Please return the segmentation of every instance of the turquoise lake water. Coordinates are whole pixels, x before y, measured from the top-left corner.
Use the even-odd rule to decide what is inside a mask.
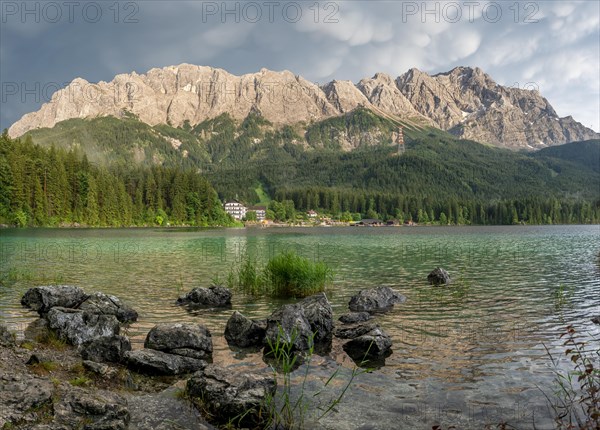
[[[54,283],[78,285],[89,291],[101,291],[119,296],[138,310],[141,319],[126,330],[138,349],[152,325],[164,321],[199,321],[211,329],[215,344],[214,362],[262,364],[262,354],[232,351],[222,337],[225,324],[234,309],[251,317],[264,318],[282,302],[234,294],[232,309],[191,312],[173,305],[177,297],[195,286],[208,286],[213,279],[224,278],[245,252],[263,262],[276,253],[290,248],[309,258],[327,262],[336,271],[334,286],[327,292],[337,317],[347,311],[348,301],[358,290],[387,284],[405,295],[409,300],[376,319],[393,338],[393,353],[382,368],[361,376],[337,411],[319,423],[323,428],[372,429],[403,428],[431,429],[433,424],[478,429],[495,422],[506,421],[517,428],[552,428],[551,413],[541,389],[552,396],[554,374],[546,347],[554,357],[565,357],[560,335],[570,323],[597,349],[600,327],[589,322],[592,316],[600,315],[600,226],[499,226],[491,227],[437,227],[209,229],[1,229],[0,280],[0,320],[19,333],[38,315],[20,307],[19,299],[28,287]],[[325,375],[340,364],[349,369],[355,364],[343,353],[340,341],[334,341],[331,354],[314,360],[315,375]],[[438,265],[447,269],[455,281],[451,288],[437,289],[426,284],[427,273]],[[565,360],[561,360],[559,371],[570,368]]]

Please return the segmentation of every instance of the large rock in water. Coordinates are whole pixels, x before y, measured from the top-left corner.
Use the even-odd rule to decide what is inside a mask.
[[[204,360],[168,353],[151,349],[144,349],[127,352],[124,355],[128,367],[135,371],[153,376],[158,375],[177,375],[191,373],[204,369],[207,364]]]
[[[276,389],[276,382],[271,371],[266,369],[262,372],[245,373],[222,367],[215,364],[210,364],[204,370],[193,375],[187,382],[187,392],[193,398],[202,398],[202,404],[215,419],[223,423],[227,423],[229,419],[236,418],[233,423],[240,427],[259,427],[266,418],[264,408],[264,402],[267,396],[274,396]]]
[[[112,337],[118,335],[120,330],[119,322],[114,315],[101,315],[88,313],[80,310],[58,307],[54,307],[45,315],[50,328],[56,330],[59,337],[76,346],[103,337]]]
[[[273,346],[277,344],[291,344],[294,349],[302,351],[309,349],[312,336],[312,331],[310,323],[306,317],[304,309],[300,304],[289,304],[281,307],[274,311],[267,319],[267,327],[265,341]]]
[[[442,285],[446,285],[451,283],[451,279],[448,273],[445,269],[438,267],[429,273],[427,278],[430,285],[438,286]]]
[[[227,322],[224,335],[228,343],[235,346],[244,347],[259,346],[263,344],[266,331],[266,321],[260,321],[252,320],[246,317],[238,311],[235,310]]]
[[[211,356],[213,350],[211,333],[207,328],[199,324],[185,323],[166,323],[157,325],[151,329],[146,338],[144,346],[147,348],[192,358],[199,359],[205,359]]]
[[[350,310],[357,312],[374,312],[387,310],[397,303],[403,303],[406,299],[406,297],[398,293],[391,288],[385,286],[381,286],[376,288],[362,290],[350,299],[349,306]]]
[[[325,342],[331,339],[333,327],[333,311],[330,303],[324,293],[320,293],[315,295],[307,297],[298,303],[304,310],[305,316],[309,323],[314,336],[314,341],[318,343],[321,342]]]
[[[41,315],[46,313],[54,307],[75,308],[89,297],[80,287],[62,285],[60,286],[41,286],[28,289],[21,300],[21,304],[36,311]]]
[[[195,288],[186,294],[178,298],[176,303],[179,305],[186,305],[212,307],[225,307],[231,305],[231,301],[232,293],[228,288],[217,285],[213,285],[208,288]]]
[[[118,335],[120,336],[108,337],[101,337],[85,343],[81,347],[80,353],[83,359],[98,362],[111,362],[118,363],[122,361],[126,352],[131,351],[131,344],[129,339],[125,336]]]
[[[392,342],[391,337],[380,328],[378,326],[372,330],[351,340],[342,346],[344,350],[355,362],[361,363],[364,360],[375,360],[387,357],[391,354],[391,350]]]
[[[367,312],[349,312],[339,317],[339,321],[345,324],[353,324],[361,322],[367,321],[373,318],[371,314]]]
[[[83,310],[89,313],[93,313],[107,315],[113,315],[122,323],[127,323],[136,321],[138,317],[137,311],[125,304],[117,297],[98,292],[92,294],[78,306],[78,309]]]

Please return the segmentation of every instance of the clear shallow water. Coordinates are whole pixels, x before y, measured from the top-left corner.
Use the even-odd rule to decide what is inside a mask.
[[[117,295],[137,308],[141,319],[127,330],[137,347],[141,347],[147,331],[160,321],[197,321],[207,325],[214,334],[216,363],[261,362],[261,354],[244,354],[230,350],[221,335],[232,309],[191,313],[173,304],[178,295],[196,286],[207,286],[217,275],[223,279],[242,253],[247,252],[261,260],[290,247],[306,257],[327,261],[336,270],[336,283],[328,294],[337,317],[347,311],[348,300],[357,290],[384,284],[394,287],[409,299],[377,320],[393,336],[394,352],[386,361],[386,367],[358,378],[338,413],[321,421],[326,428],[428,428],[437,423],[475,429],[505,420],[518,428],[533,428],[533,419],[538,428],[551,428],[550,415],[540,386],[551,395],[554,377],[544,345],[557,357],[564,353],[560,336],[567,324],[573,324],[584,336],[600,338],[600,329],[589,321],[592,316],[600,314],[600,226],[555,226],[533,227],[513,226],[507,227],[400,228],[240,229],[180,230],[150,229],[104,230],[95,229],[49,230],[1,230],[0,271],[4,280],[0,292],[0,319],[20,332],[37,316],[21,307],[18,300],[28,287],[58,282],[79,285],[89,292],[97,290]],[[281,302],[234,295],[233,308],[251,317],[264,317]],[[335,342],[330,357],[314,359],[315,375],[326,377],[338,362],[350,368],[353,364],[342,351],[341,343]],[[426,275],[437,265],[447,268],[457,283],[450,289],[434,289],[426,284]]]

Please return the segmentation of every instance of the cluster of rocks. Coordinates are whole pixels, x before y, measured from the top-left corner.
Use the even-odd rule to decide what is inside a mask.
[[[34,325],[42,329],[50,329],[61,339],[72,345],[76,346],[84,359],[98,361],[120,362],[126,352],[131,350],[131,344],[128,338],[120,335],[121,324],[131,323],[137,320],[138,314],[135,310],[114,296],[98,292],[88,295],[79,287],[62,285],[64,286],[42,286],[29,289],[21,299],[21,304],[38,312],[42,319]]]
[[[312,348],[319,352],[326,352],[330,350],[333,336],[348,341],[342,346],[354,361],[362,365],[364,360],[375,360],[384,358],[391,353],[392,342],[390,336],[382,330],[380,326],[369,321],[374,313],[388,311],[394,304],[404,302],[406,298],[389,287],[382,286],[377,288],[363,290],[351,298],[349,305],[351,312],[341,316],[339,320],[347,327],[335,329],[332,308],[325,294],[322,293],[305,298],[297,303],[281,306],[265,319],[255,320],[246,317],[236,310],[226,323],[225,338],[230,345],[241,347],[266,347],[266,351],[276,344],[286,344],[296,351],[306,351]]]
[[[264,398],[275,395],[276,381],[272,371],[268,366],[251,371],[237,370],[212,363],[213,342],[210,331],[199,323],[165,323],[154,326],[147,335],[143,349],[132,351],[130,339],[120,333],[121,324],[135,321],[139,314],[116,297],[100,293],[86,294],[81,288],[69,286],[43,286],[29,289],[22,298],[22,304],[38,312],[41,318],[39,325],[54,332],[58,337],[77,348],[85,368],[100,375],[109,375],[116,370],[110,363],[123,365],[136,372],[152,376],[193,374],[186,384],[186,391],[191,397],[202,399],[202,408],[215,417],[230,418],[236,416],[243,417],[243,423],[252,426],[258,422]],[[324,293],[311,296],[294,303],[281,306],[264,319],[251,319],[234,310],[225,327],[225,338],[229,345],[244,348],[263,348],[267,356],[275,344],[286,344],[293,351],[300,353],[310,350],[329,352],[334,336],[345,341],[342,348],[361,366],[365,360],[385,359],[391,352],[392,338],[377,324],[372,322],[373,314],[388,310],[395,304],[404,302],[405,298],[387,286],[361,291],[350,300],[349,307],[352,312],[339,317],[343,327],[335,328],[332,306]],[[66,390],[60,393],[60,403],[53,405],[54,415],[53,425],[66,427],[74,426],[80,413],[91,417],[89,429],[112,428],[128,428],[127,402],[117,394],[97,390],[93,392]],[[208,288],[196,288],[178,299],[177,304],[195,307],[226,307],[231,305],[231,292],[226,288],[214,285]],[[5,379],[1,382],[9,388],[16,384],[35,387],[43,382],[18,379],[23,377],[19,376],[14,380]],[[14,343],[14,337],[0,326],[0,344]],[[41,397],[36,404],[44,404],[49,396],[41,396],[48,391],[41,386],[35,389]],[[37,430],[60,428],[37,426]]]

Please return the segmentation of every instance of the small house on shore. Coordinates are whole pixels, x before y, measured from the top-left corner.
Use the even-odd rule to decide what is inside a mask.
[[[252,211],[256,213],[256,220],[260,222],[264,221],[266,218],[266,207],[264,206],[253,206],[247,209],[247,212]]]

